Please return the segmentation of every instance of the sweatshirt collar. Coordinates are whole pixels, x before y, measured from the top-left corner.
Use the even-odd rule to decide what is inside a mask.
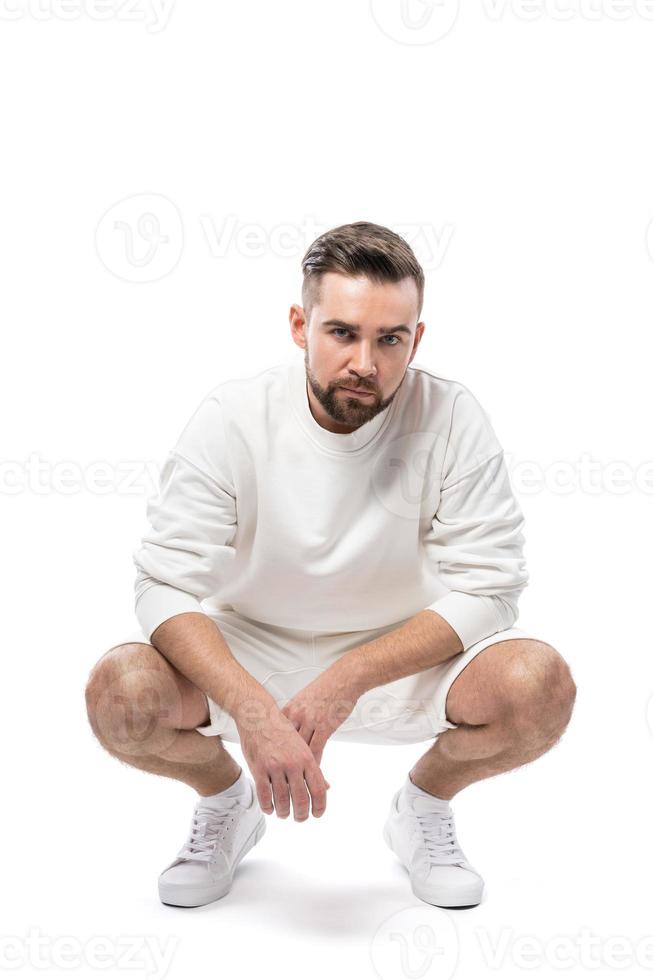
[[[336,433],[322,427],[316,420],[311,412],[308,394],[306,373],[303,355],[291,358],[288,362],[288,377],[292,404],[301,425],[312,440],[324,448],[333,451],[352,452],[368,446],[386,426],[393,414],[397,403],[402,393],[402,386],[390,405],[367,422],[350,433]]]

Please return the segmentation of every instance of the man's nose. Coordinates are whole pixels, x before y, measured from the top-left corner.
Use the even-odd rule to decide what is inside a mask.
[[[367,345],[361,344],[359,349],[353,354],[349,364],[350,371],[362,379],[374,377],[376,374],[376,368],[370,347]]]

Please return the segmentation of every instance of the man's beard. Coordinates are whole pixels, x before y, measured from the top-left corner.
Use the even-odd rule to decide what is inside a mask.
[[[376,392],[372,392],[373,398],[358,399],[355,395],[340,394],[337,390],[348,386],[341,383],[337,384],[331,384],[326,388],[322,387],[317,381],[310,370],[308,355],[308,350],[306,347],[304,360],[307,381],[314,395],[328,415],[335,421],[353,428],[357,428],[366,423],[388,407],[401,387],[401,382],[390,396],[380,400]],[[359,383],[352,381],[352,388],[359,387]]]

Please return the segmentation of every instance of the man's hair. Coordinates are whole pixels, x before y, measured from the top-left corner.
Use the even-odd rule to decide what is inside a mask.
[[[321,276],[327,272],[336,272],[353,277],[364,276],[378,283],[399,281],[409,276],[415,280],[418,294],[418,320],[422,310],[424,290],[424,273],[411,248],[403,238],[386,227],[365,221],[361,221],[339,226],[324,233],[312,243],[302,259],[302,269],[304,277],[302,288],[302,300],[307,319],[309,319],[312,308],[319,301]]]

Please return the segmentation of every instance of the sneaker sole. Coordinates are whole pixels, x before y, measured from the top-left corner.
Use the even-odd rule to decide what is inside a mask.
[[[198,889],[191,886],[174,885],[159,881],[158,886],[160,900],[164,904],[179,907],[195,907],[205,905],[224,897],[231,889],[233,881],[233,876],[238,864],[246,854],[264,835],[266,828],[265,816],[262,816],[259,822],[244,843],[235,857],[232,869],[229,875],[210,886]]]
[[[416,897],[425,902],[439,907],[452,908],[476,906],[481,903],[484,886],[483,882],[469,886],[465,889],[461,889],[456,892],[455,898],[445,892],[434,889],[426,890],[412,880],[409,875],[412,890]],[[408,874],[408,869],[401,858],[394,849],[390,833],[386,824],[383,829],[383,839],[398,859]]]

